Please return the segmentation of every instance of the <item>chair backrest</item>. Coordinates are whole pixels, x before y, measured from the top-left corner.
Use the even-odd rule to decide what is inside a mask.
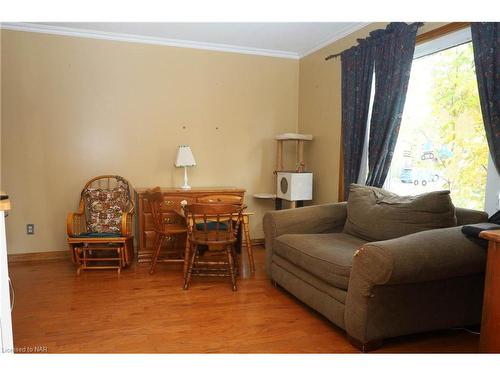
[[[163,195],[158,187],[153,189],[148,189],[144,194],[145,197],[149,204],[152,216],[154,231],[162,231],[163,227],[162,217],[161,212],[161,207],[164,200]]]
[[[188,223],[190,237],[196,242],[202,241],[208,244],[227,243],[236,242],[238,232],[242,217],[242,212],[245,206],[223,203],[210,203],[206,204],[198,203],[184,206],[184,210]]]
[[[85,211],[85,215],[87,224],[87,229],[89,232],[104,231],[110,230],[114,232],[119,231],[117,225],[121,212],[133,212],[134,206],[134,202],[132,194],[133,190],[130,183],[123,177],[115,175],[102,175],[93,178],[87,182],[81,192],[80,209]],[[106,200],[106,205],[113,206],[103,208],[98,206],[102,205],[99,201]],[[99,229],[101,225],[100,221],[106,221],[110,222],[109,226],[104,223],[103,230]],[[100,217],[104,215],[108,216],[104,220]],[[113,195],[116,195],[116,204]]]
[[[110,190],[122,187],[126,190],[128,199],[128,208],[132,207],[133,209],[134,204],[132,194],[133,189],[130,183],[124,178],[120,176],[116,175],[102,175],[93,178],[87,182],[82,190],[81,195],[83,196],[84,192],[89,188]]]

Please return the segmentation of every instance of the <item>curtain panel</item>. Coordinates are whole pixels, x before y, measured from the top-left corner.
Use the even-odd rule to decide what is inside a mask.
[[[496,22],[480,22],[476,23],[471,23],[471,28],[476,74],[482,115],[490,153],[499,174],[500,172],[500,23]]]
[[[368,159],[369,169],[366,185],[378,187],[382,187],[387,176],[392,159],[398,136],[408,87],[416,40],[417,29],[423,24],[419,23],[408,24],[401,22],[389,24],[385,30],[376,30],[370,33],[371,42],[375,44],[375,93],[370,124]]]
[[[370,101],[374,63],[374,44],[362,39],[359,45],[344,51],[341,55],[342,83],[342,127],[343,157],[344,165],[343,170],[344,196],[344,200],[347,200],[349,192],[349,184],[356,183],[360,172],[363,148],[365,138]]]

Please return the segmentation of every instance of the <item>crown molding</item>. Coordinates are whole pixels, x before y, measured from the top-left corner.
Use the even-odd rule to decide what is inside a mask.
[[[91,30],[39,24],[22,22],[16,23],[7,22],[0,24],[0,29],[49,34],[77,37],[137,43],[159,45],[175,47],[197,49],[263,56],[292,59],[296,60],[300,58],[299,53],[283,51],[244,47],[213,43],[154,37]]]
[[[365,27],[371,23],[368,22],[358,22],[354,23],[351,23],[344,28],[338,32],[332,37],[318,44],[314,47],[305,51],[301,51],[298,55],[300,59],[305,57],[333,43],[336,41],[341,39],[348,35],[361,29]]]

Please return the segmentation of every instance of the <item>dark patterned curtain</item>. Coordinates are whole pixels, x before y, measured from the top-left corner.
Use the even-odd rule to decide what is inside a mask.
[[[421,23],[410,24],[402,23],[390,23],[385,30],[376,30],[369,35],[376,46],[375,61],[375,92],[370,125],[369,152],[368,150],[369,171],[366,184],[370,186],[382,187],[386,178],[391,162],[399,131],[408,86],[416,39],[417,30]]]
[[[498,173],[500,173],[500,23],[490,22],[479,23],[471,23],[472,41],[473,45],[475,65],[482,115],[490,152]]]
[[[357,182],[360,169],[368,116],[374,64],[374,49],[372,43],[362,40],[360,44],[345,51],[341,54],[342,72],[342,138],[343,142],[344,178],[344,200],[347,200],[349,192],[349,184]]]

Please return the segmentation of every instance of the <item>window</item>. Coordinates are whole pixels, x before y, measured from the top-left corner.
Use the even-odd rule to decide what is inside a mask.
[[[488,147],[481,115],[474,64],[472,44],[470,40],[470,29],[465,29],[423,44],[416,48],[400,131],[390,170],[384,187],[398,194],[405,195],[413,195],[435,190],[449,189],[455,206],[475,209],[484,209],[486,184],[488,169]]]

